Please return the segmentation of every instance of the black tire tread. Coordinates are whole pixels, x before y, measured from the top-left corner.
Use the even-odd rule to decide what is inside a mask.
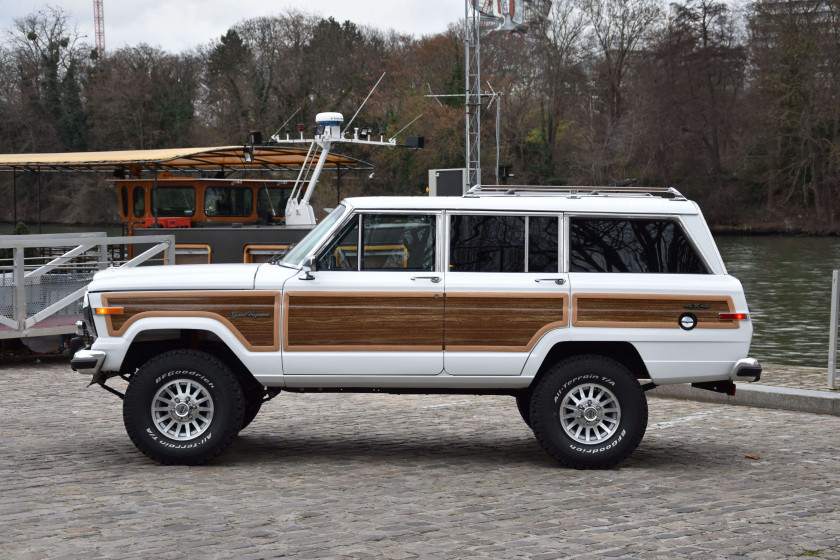
[[[536,438],[545,451],[560,464],[577,469],[603,469],[612,468],[626,459],[635,451],[644,436],[648,415],[648,406],[644,391],[641,386],[629,370],[617,361],[602,355],[584,355],[568,357],[554,365],[538,382],[533,391],[531,401],[531,419],[542,418],[545,412],[544,407],[554,399],[551,394],[555,392],[552,387],[557,376],[566,376],[573,377],[579,373],[569,374],[577,368],[585,367],[590,370],[601,370],[615,367],[615,372],[621,372],[634,382],[628,385],[633,393],[627,395],[632,399],[638,399],[639,411],[642,421],[642,429],[629,435],[630,439],[621,448],[622,452],[611,456],[607,459],[596,462],[582,461],[560,452],[551,440],[545,425],[541,422],[532,422],[532,428]]]
[[[182,457],[176,458],[160,452],[159,448],[149,445],[132,420],[136,411],[134,407],[144,405],[135,395],[138,391],[142,391],[146,385],[154,383],[152,374],[144,373],[154,370],[165,362],[175,359],[183,359],[197,369],[202,365],[208,365],[219,370],[222,374],[222,383],[226,386],[219,388],[230,396],[230,413],[232,419],[243,418],[245,407],[245,400],[236,377],[224,362],[209,354],[197,350],[180,349],[166,352],[154,357],[144,364],[133,376],[126,390],[123,411],[124,424],[129,437],[136,447],[148,457],[164,465],[199,465],[209,462],[227,449],[240,431],[241,420],[235,430],[230,425],[222,434],[215,444],[204,452],[191,457]]]

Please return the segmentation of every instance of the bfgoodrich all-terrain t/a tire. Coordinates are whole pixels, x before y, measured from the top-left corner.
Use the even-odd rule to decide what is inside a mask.
[[[630,456],[641,441],[647,427],[648,411],[646,398],[640,384],[626,367],[612,359],[597,355],[582,355],[568,358],[554,365],[538,382],[532,395],[530,420],[536,438],[549,455],[562,464],[579,469],[600,469],[612,467]]]
[[[137,448],[147,456],[163,464],[195,465],[204,463],[216,457],[230,445],[242,426],[245,403],[241,388],[235,376],[226,365],[211,355],[195,350],[173,350],[151,359],[134,374],[127,388],[124,401],[123,416],[128,435]]]

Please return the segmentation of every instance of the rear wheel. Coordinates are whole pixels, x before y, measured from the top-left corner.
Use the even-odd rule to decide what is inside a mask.
[[[124,423],[129,436],[137,448],[147,456],[163,464],[178,464],[193,465],[205,463],[219,455],[230,445],[242,426],[245,403],[240,386],[234,375],[226,365],[211,355],[196,350],[175,350],[160,355],[150,360],[140,368],[132,378],[126,391],[123,409]]]
[[[583,355],[566,359],[553,366],[538,383],[532,395],[530,417],[535,436],[546,452],[562,464],[580,469],[588,468],[593,469],[609,468],[629,457],[639,444],[646,430],[648,414],[647,402],[641,386],[626,367],[607,357],[595,355]]]

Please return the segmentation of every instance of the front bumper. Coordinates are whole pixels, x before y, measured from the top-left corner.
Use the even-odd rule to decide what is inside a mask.
[[[73,370],[83,374],[92,374],[91,384],[97,383],[101,376],[101,369],[106,356],[105,352],[96,350],[82,349],[75,353],[70,362],[71,367]]]
[[[762,368],[759,362],[753,358],[744,358],[737,361],[734,366],[730,375],[730,379],[734,381],[742,381],[755,382],[760,380]]]

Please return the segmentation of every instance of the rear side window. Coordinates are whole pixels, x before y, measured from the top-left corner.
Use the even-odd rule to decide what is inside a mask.
[[[555,273],[559,272],[558,216],[458,215],[452,215],[450,226],[450,255],[449,270],[453,272],[542,272]]]
[[[525,216],[477,215],[452,215],[450,231],[450,270],[456,272],[523,272],[525,268]]]
[[[626,219],[572,218],[570,229],[570,272],[609,272],[707,274],[708,270],[694,249],[677,221],[658,219]]]

